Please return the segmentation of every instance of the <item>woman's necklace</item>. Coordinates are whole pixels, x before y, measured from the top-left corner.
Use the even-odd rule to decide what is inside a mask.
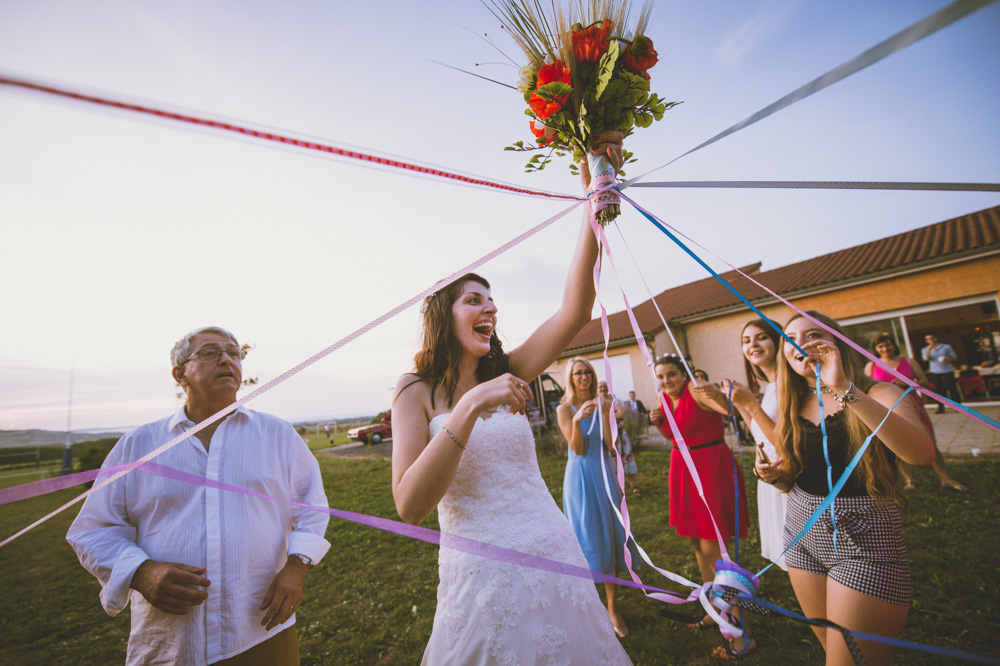
[[[820,392],[825,393],[823,394],[833,395],[833,390],[828,387],[822,384]],[[810,390],[818,394],[815,387],[811,385]]]

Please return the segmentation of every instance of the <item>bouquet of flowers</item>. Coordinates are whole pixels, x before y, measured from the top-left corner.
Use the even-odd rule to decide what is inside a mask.
[[[587,155],[594,185],[600,190],[596,197],[597,220],[606,225],[620,213],[617,192],[610,188],[616,181],[615,171],[605,155],[594,156],[589,150],[591,138],[604,131],[618,130],[627,135],[636,127],[648,127],[678,102],[666,102],[650,92],[648,71],[659,59],[651,41],[644,33],[649,20],[651,1],[644,3],[634,27],[629,28],[630,2],[626,0],[580,0],[575,13],[564,12],[553,3],[554,17],[546,16],[538,0],[490,0],[494,14],[505,26],[528,58],[528,64],[523,67],[518,87],[528,105],[529,126],[536,139],[527,145],[521,140],[504,149],[520,151],[547,151],[533,156],[526,165],[526,171],[541,170],[556,156],[572,153],[571,171],[576,172],[576,163]],[[630,153],[625,153],[626,162],[634,161]]]

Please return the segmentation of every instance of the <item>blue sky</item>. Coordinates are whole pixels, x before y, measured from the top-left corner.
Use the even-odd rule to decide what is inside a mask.
[[[0,428],[64,428],[69,371],[75,369],[73,428],[126,426],[157,418],[177,406],[167,358],[172,343],[188,330],[214,322],[255,344],[244,374],[270,379],[469,262],[566,207],[560,203],[507,195],[396,173],[0,86],[0,276],[5,324],[0,337]],[[529,138],[519,94],[432,63],[439,61],[514,83],[518,73],[481,33],[516,61],[522,60],[491,14],[478,2],[193,2],[8,0],[0,5],[0,73],[210,117],[247,123],[550,191],[576,192],[578,184],[561,163],[540,174],[522,173],[523,156],[501,151],[504,145]],[[1000,182],[1000,137],[993,120],[1000,101],[1000,5],[994,5],[749,128],[651,175],[652,180],[836,180]],[[661,57],[652,74],[653,91],[683,103],[628,141],[640,160],[630,176],[660,165],[948,3],[940,0],[812,2],[657,2],[649,32]],[[761,262],[768,269],[996,205],[997,194],[968,193],[634,189],[636,200],[735,265]],[[408,369],[420,335],[415,308],[255,401],[254,406],[292,420],[371,413],[387,407],[394,378]],[[555,309],[579,216],[574,214],[480,270],[493,282],[501,334],[514,346]],[[704,277],[698,267],[630,210],[620,223],[646,281],[656,291]],[[634,270],[625,266],[623,286],[634,304],[646,298]],[[622,306],[609,279],[601,295],[612,311]]]

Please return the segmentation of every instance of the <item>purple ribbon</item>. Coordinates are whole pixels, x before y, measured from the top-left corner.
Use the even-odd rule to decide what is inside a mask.
[[[275,501],[282,501],[307,509],[326,513],[334,517],[395,534],[478,556],[553,573],[637,588],[674,597],[686,597],[675,592],[622,579],[586,568],[447,533],[388,519],[349,511],[286,500],[218,481],[153,462],[145,462],[131,470],[204,487]],[[39,495],[116,473],[130,465],[119,465],[98,470],[93,470],[32,483],[0,491],[0,504]]]
[[[101,470],[97,469],[21,484],[0,490],[0,505],[15,502],[64,489],[94,480],[100,473],[112,473],[124,469],[127,465],[119,465]]]

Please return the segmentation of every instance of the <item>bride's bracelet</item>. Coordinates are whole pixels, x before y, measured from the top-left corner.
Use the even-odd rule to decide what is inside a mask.
[[[459,441],[451,431],[446,426],[442,426],[442,428],[458,447],[464,451],[466,447],[461,443]]]

